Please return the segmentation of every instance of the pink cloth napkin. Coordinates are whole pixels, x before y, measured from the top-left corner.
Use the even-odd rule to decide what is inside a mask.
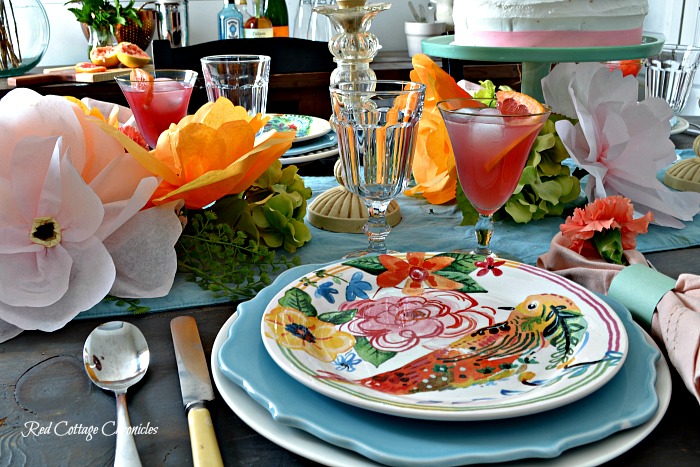
[[[675,287],[664,295],[658,303],[651,322],[651,334],[658,341],[663,343],[671,362],[678,372],[688,389],[700,403],[700,276],[682,273],[676,282]],[[600,258],[585,257],[567,248],[568,241],[561,234],[557,234],[552,241],[548,252],[540,256],[537,261],[538,267],[554,272],[596,292],[607,294],[613,280],[624,267],[606,262]],[[630,264],[648,265],[643,255],[636,250],[625,250],[624,254]],[[634,292],[642,293],[643,289]]]

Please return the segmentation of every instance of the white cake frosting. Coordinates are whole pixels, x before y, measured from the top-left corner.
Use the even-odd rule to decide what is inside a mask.
[[[478,46],[543,47],[566,47],[632,45],[641,43],[642,23],[648,11],[648,0],[455,0],[453,10],[455,33],[455,44]]]

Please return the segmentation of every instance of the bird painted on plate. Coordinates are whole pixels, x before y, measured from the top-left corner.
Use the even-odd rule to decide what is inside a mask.
[[[587,326],[579,308],[572,300],[564,296],[553,294],[530,295],[515,307],[500,308],[512,311],[506,320],[477,330],[457,340],[448,346],[437,349],[399,368],[353,382],[384,393],[402,395],[468,387],[474,384],[481,384],[517,374],[523,384],[532,384],[528,381],[535,375],[525,370],[537,351],[550,345],[556,346],[557,350],[553,353],[549,364],[555,366],[565,364],[571,357]]]

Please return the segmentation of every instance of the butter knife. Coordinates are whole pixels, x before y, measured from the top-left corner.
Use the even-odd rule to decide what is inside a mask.
[[[193,461],[195,467],[223,466],[223,463],[210,414],[204,403],[214,399],[214,393],[195,318],[188,316],[181,316],[171,320],[171,329],[183,401],[187,415],[192,449]]]

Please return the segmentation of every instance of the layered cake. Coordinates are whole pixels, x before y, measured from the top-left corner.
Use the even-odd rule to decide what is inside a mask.
[[[648,0],[455,0],[453,10],[455,37],[454,44],[459,45],[499,47],[578,47],[634,45],[642,43],[642,22],[648,11]]]

